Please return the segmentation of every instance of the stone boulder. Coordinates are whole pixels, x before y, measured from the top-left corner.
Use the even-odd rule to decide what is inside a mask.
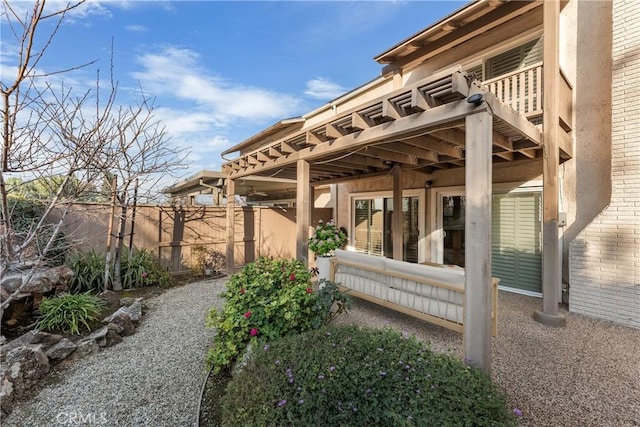
[[[11,412],[15,400],[24,396],[28,390],[49,372],[50,368],[49,361],[46,355],[41,349],[41,345],[24,345],[11,350],[7,354],[5,360],[2,364],[0,370],[0,400],[3,415]]]
[[[129,336],[134,334],[135,330],[135,325],[129,316],[123,313],[121,313],[116,316],[111,316],[107,326],[111,329],[115,331],[122,336]]]
[[[114,313],[102,320],[105,323],[111,323],[113,319],[124,316],[129,318],[133,322],[137,323],[141,320],[142,316],[142,298],[136,298],[130,306],[126,307],[121,307]]]
[[[45,353],[48,358],[51,362],[59,362],[63,360],[76,350],[77,346],[74,342],[66,338],[64,338],[49,348]]]
[[[4,358],[10,351],[23,346],[39,344],[42,350],[45,351],[62,340],[64,338],[60,335],[52,334],[37,330],[32,330],[19,337],[1,346],[0,347],[0,355]]]
[[[29,282],[25,285],[20,293],[41,294],[45,294],[53,291],[58,292],[68,291],[68,286],[74,274],[72,269],[64,265],[37,271],[34,274]]]

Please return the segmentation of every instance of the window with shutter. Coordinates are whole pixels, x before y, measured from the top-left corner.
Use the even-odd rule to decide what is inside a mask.
[[[467,72],[470,73],[474,73],[477,79],[481,81],[484,80],[483,71],[483,66],[482,64],[478,64],[476,65],[471,67],[467,67]]]
[[[501,279],[501,286],[518,289],[534,293],[541,293],[542,232],[541,227],[542,206],[541,191],[531,193],[499,194],[493,194],[492,217],[492,275]]]
[[[542,61],[543,57],[543,44],[542,37],[540,37],[488,59],[486,62],[486,79],[491,79],[497,77]]]

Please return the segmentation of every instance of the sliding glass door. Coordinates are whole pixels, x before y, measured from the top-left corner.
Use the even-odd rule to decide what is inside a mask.
[[[384,197],[354,197],[352,206],[353,218],[352,229],[353,237],[352,241],[356,251],[378,256],[393,258],[393,240],[392,225],[394,216],[393,201],[392,197]],[[403,197],[402,203],[403,261],[418,262],[419,258],[419,246],[420,232],[419,227],[420,219],[419,200],[418,196]]]

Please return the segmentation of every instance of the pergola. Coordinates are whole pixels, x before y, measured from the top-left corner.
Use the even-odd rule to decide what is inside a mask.
[[[228,245],[227,256],[233,264],[233,240],[234,180],[252,175],[297,179],[297,258],[307,262],[312,193],[314,185],[342,182],[358,177],[392,174],[394,211],[401,211],[402,196],[401,177],[403,170],[414,169],[430,172],[434,170],[465,167],[466,216],[464,347],[466,356],[488,371],[490,364],[491,208],[493,164],[526,159],[543,159],[544,199],[543,240],[543,311],[535,313],[538,320],[559,325],[565,320],[557,315],[559,277],[558,248],[558,202],[557,173],[560,157],[570,158],[573,152],[570,138],[559,132],[559,106],[556,94],[560,84],[557,44],[559,2],[545,2],[544,13],[545,46],[544,67],[544,118],[542,130],[484,88],[459,66],[426,78],[336,114],[312,128],[302,126],[223,165],[223,172],[227,173],[228,210],[227,221]],[[394,259],[402,259],[402,217],[396,214],[392,227]]]

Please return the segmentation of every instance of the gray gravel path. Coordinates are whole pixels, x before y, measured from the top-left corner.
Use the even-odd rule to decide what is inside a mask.
[[[204,361],[206,350],[213,337],[213,332],[204,328],[204,320],[207,310],[214,305],[221,307],[223,303],[217,296],[223,289],[225,278],[188,284],[168,291],[148,301],[149,311],[133,336],[126,337],[122,343],[81,360],[58,374],[59,380],[45,387],[32,399],[16,407],[2,426],[28,426],[32,427],[64,425],[146,426],[194,426],[199,395],[205,374]]]
[[[533,310],[541,308],[543,302],[539,299],[501,291],[499,297],[498,337],[492,341],[492,377],[507,393],[510,405],[523,410],[520,426],[543,427],[640,427],[640,330],[626,327],[561,310],[567,317],[567,327],[557,329],[541,325],[532,319]],[[360,300],[354,300],[354,306],[347,316],[340,318],[340,323],[382,327],[390,325],[408,334],[430,342],[434,350],[449,352],[462,357],[463,348],[462,335]]]
[[[190,426],[194,424],[200,389],[205,373],[203,368],[206,349],[214,334],[202,326],[205,313],[214,304],[221,307],[223,302],[216,297],[222,290],[224,280],[195,283],[171,290],[151,300],[152,307],[135,335],[127,338],[119,345],[80,361],[60,374],[60,381],[46,387],[30,401],[18,406],[3,426],[45,426],[66,425],[82,425],[69,417],[82,415],[90,421],[84,425],[132,426]],[[492,377],[507,392],[510,405],[524,411],[520,426],[607,427],[640,427],[640,331],[561,310],[567,317],[567,327],[559,329],[543,326],[532,319],[533,310],[540,308],[542,300],[501,291],[499,306],[499,334],[492,344]],[[338,321],[376,327],[391,326],[431,343],[434,350],[462,355],[462,335],[356,299],[352,310]]]

